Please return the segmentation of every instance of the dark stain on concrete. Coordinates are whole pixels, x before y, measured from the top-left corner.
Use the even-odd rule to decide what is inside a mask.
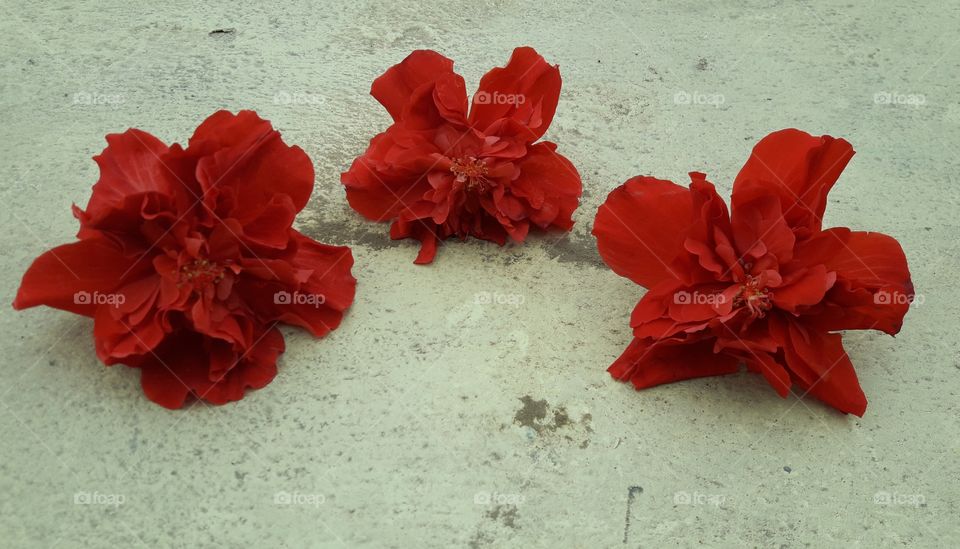
[[[506,265],[531,262],[532,257],[524,252],[524,248],[541,248],[550,259],[555,259],[562,263],[576,263],[606,268],[597,250],[595,240],[591,237],[581,237],[570,234],[554,233],[531,233],[524,245],[500,247],[493,243],[468,238],[467,243],[479,246],[478,252],[485,261],[501,261]],[[298,220],[297,227],[303,234],[324,243],[335,245],[361,245],[377,251],[397,247],[410,247],[412,253],[415,257],[418,244],[415,240],[394,241],[389,238],[389,223],[379,223],[362,220],[358,221],[326,220],[306,216]],[[461,244],[457,239],[450,239],[449,243],[455,245]],[[441,247],[447,244],[441,242]]]
[[[623,542],[624,544],[628,543],[632,507],[637,497],[643,492],[643,488],[640,486],[630,486],[628,489],[628,495],[627,500],[625,522]]]
[[[512,529],[516,529],[516,521],[518,517],[518,508],[514,505],[498,505],[486,513],[486,516],[493,521],[499,521],[506,526]]]
[[[597,250],[595,242],[592,238],[579,238],[571,236],[544,246],[547,254],[551,259],[556,259],[562,263],[577,263],[591,265],[606,268]]]
[[[593,417],[589,414],[584,414],[579,423],[571,418],[565,406],[551,407],[546,400],[536,400],[528,395],[518,398],[524,404],[515,414],[513,422],[533,430],[539,435],[556,433],[559,429],[568,432],[562,438],[570,442],[575,442],[571,429],[578,426],[586,433],[592,433],[591,421]],[[578,444],[579,448],[584,449],[589,446],[589,440],[585,439]]]
[[[519,399],[523,403],[523,407],[516,412],[514,420],[518,424],[532,428],[539,433],[543,427],[539,422],[546,418],[547,400],[535,400],[527,394]]]

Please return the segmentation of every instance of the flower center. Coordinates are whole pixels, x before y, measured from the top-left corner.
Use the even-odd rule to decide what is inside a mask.
[[[224,267],[214,262],[204,259],[197,259],[180,267],[179,280],[180,285],[191,285],[194,290],[199,290],[211,284],[219,283],[224,277]]]
[[[746,280],[741,286],[739,291],[734,299],[734,307],[742,306],[747,308],[752,318],[763,318],[767,312],[772,308],[772,293],[765,287],[762,284],[759,277],[747,276]]]
[[[475,189],[482,192],[486,188],[488,181],[485,176],[487,175],[488,169],[484,161],[471,156],[454,159],[449,170],[455,175],[457,181],[464,184],[465,188],[469,190]]]

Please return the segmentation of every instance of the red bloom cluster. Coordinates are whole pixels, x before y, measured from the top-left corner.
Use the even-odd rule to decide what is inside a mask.
[[[371,93],[387,110],[395,121],[387,130],[373,138],[366,152],[342,176],[350,205],[367,218],[378,221],[392,220],[392,239],[414,238],[422,242],[416,264],[432,263],[439,241],[454,236],[464,239],[469,235],[503,245],[507,239],[522,243],[531,228],[569,230],[581,193],[581,180],[573,164],[556,152],[556,145],[546,141],[535,143],[547,130],[557,106],[561,85],[560,72],[530,47],[516,48],[507,66],[491,70],[482,79],[469,111],[464,79],[453,71],[453,61],[431,50],[416,51],[373,82]]]
[[[197,128],[187,147],[166,145],[150,134],[134,129],[107,137],[108,147],[96,159],[101,173],[86,210],[73,209],[81,225],[77,242],[56,247],[36,259],[25,275],[13,306],[18,309],[45,305],[93,317],[97,356],[106,364],[122,363],[141,369],[142,389],[151,400],[170,408],[180,408],[189,394],[216,404],[241,399],[246,389],[264,387],[276,375],[276,359],[284,350],[284,339],[274,324],[279,321],[302,326],[319,338],[336,327],[353,300],[356,282],[351,273],[353,259],[349,248],[320,244],[291,228],[295,216],[306,204],[314,186],[314,170],[304,150],[286,145],[272,125],[249,110],[234,114],[220,110]]]
[[[753,372],[759,372],[782,397],[794,385],[842,412],[863,416],[867,403],[837,330],[877,329],[893,335],[898,332],[914,294],[905,256],[898,242],[887,235],[839,228],[822,229],[822,219],[829,191],[855,152],[847,141],[826,136],[817,137],[792,129],[773,133],[760,142],[734,182],[730,212],[703,173],[692,173],[689,189],[649,177],[635,177],[613,191],[598,211],[593,231],[603,260],[616,272],[649,289],[632,313],[633,342],[608,369],[616,379],[631,381],[638,389],[690,378],[735,373],[742,362]]]

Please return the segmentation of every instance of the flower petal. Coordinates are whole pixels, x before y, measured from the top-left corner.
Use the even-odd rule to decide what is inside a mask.
[[[778,394],[781,398],[785,398],[789,393],[791,385],[791,379],[789,374],[785,368],[772,356],[768,353],[759,352],[761,353],[751,353],[746,359],[748,370],[762,374],[765,379],[768,383]]]
[[[225,343],[207,339],[197,334],[184,332],[169,338],[153,353],[148,354],[137,366],[141,369],[141,385],[148,399],[170,409],[181,409],[189,395],[217,404],[240,400],[247,389],[258,389],[269,383],[276,374],[276,360],[284,350],[283,337],[277,329],[271,327],[260,333],[251,348],[241,352],[224,347]],[[213,363],[217,364],[218,374],[211,379],[211,367]]]
[[[432,83],[445,74],[453,73],[453,61],[432,50],[416,50],[399,63],[390,68],[372,83],[370,94],[385,107],[395,121],[399,121],[404,110],[413,92],[422,86]]]
[[[811,383],[805,382],[802,376],[798,376],[797,381],[800,387],[820,400],[844,413],[851,413],[861,417],[866,409],[867,402],[852,364],[842,345],[842,338],[841,334],[825,333],[792,321],[789,325],[789,342],[785,349],[787,364],[791,370],[804,371],[812,371],[816,376],[816,380]]]
[[[557,145],[548,141],[543,141],[528,147],[527,154],[520,162],[520,175],[511,185],[527,189],[537,188],[542,190],[545,195],[562,195],[579,197],[582,193],[582,183],[580,175],[575,167],[568,159],[556,152]]]
[[[44,253],[33,262],[24,275],[12,307],[18,310],[43,305],[92,317],[97,309],[96,298],[97,294],[109,294],[126,282],[141,276],[145,270],[150,268],[150,261],[125,256],[118,244],[104,238],[92,238],[59,246]]]
[[[415,264],[423,265],[432,263],[435,257],[440,238],[436,235],[436,225],[429,220],[419,219],[408,220],[400,218],[393,223],[390,228],[390,235],[391,239],[396,240],[407,238],[413,238],[421,242],[421,247],[414,261]]]
[[[891,237],[880,233],[852,231],[846,228],[832,228],[798,245],[795,254],[794,264],[803,265],[823,264],[827,270],[836,271],[837,281],[824,300],[824,309],[814,322],[824,331],[852,329],[878,329],[893,335],[899,332],[903,319],[913,299],[914,290],[905,256],[900,244]]]
[[[341,181],[346,189],[347,199],[352,208],[368,219],[376,221],[385,221],[395,217],[403,210],[422,198],[432,188],[424,172],[435,162],[429,158],[437,149],[422,139],[395,126],[373,138],[366,152],[354,160],[349,170],[341,174]]]
[[[800,307],[816,305],[822,301],[825,295],[833,286],[836,280],[836,273],[830,272],[821,264],[812,267],[804,271],[782,286],[776,288],[772,295],[772,300],[777,307],[791,313],[797,314]]]
[[[85,224],[96,225],[111,216],[120,215],[129,209],[130,204],[138,205],[145,200],[141,195],[160,195],[179,198],[181,203],[193,203],[195,190],[185,187],[175,163],[168,164],[164,161],[169,149],[165,144],[149,133],[136,129],[130,129],[120,134],[110,134],[106,136],[107,146],[100,155],[93,157],[100,170],[100,177],[94,186],[85,211],[79,216]]]
[[[629,381],[638,389],[694,378],[732,374],[739,370],[739,359],[725,354],[715,354],[712,350],[712,343],[708,341],[677,345],[669,345],[658,343],[650,343],[646,340],[635,338],[623,353],[608,369],[614,378],[623,381]]]
[[[599,209],[594,224],[592,233],[597,239],[598,249],[603,259],[613,271],[649,289],[664,280],[678,277],[670,266],[673,259],[681,251],[684,234],[691,224],[692,210],[690,191],[669,181],[640,176],[631,179],[610,193]]]
[[[558,67],[550,64],[531,47],[521,47],[515,49],[507,65],[490,70],[480,81],[478,92],[474,95],[469,118],[470,123],[482,131],[502,118],[509,118],[520,122],[526,130],[522,137],[531,143],[544,134],[551,122],[558,103],[561,87],[561,79]]]
[[[187,153],[197,156],[196,177],[202,187],[204,202],[219,215],[226,216],[226,207],[231,216],[243,222],[255,217],[272,198],[279,194],[290,196],[297,213],[306,205],[314,186],[314,169],[310,158],[300,147],[286,145],[278,131],[252,111],[241,111],[235,115],[227,111],[219,111],[205,120],[198,128],[191,139]]]
[[[786,129],[769,134],[758,143],[734,182],[732,204],[735,218],[739,205],[760,196],[773,194],[779,197],[784,217],[792,228],[803,228],[813,231],[820,230],[828,193],[854,154],[853,148],[847,141],[829,136],[813,136],[797,129]]]

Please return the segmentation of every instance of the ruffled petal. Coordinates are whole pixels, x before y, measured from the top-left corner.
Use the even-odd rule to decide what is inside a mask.
[[[633,178],[611,192],[599,209],[594,224],[592,233],[596,237],[600,254],[613,271],[649,289],[666,279],[679,278],[670,266],[673,260],[682,249],[684,234],[691,224],[692,212],[690,191],[671,182],[642,176]]]
[[[472,125],[483,131],[503,117],[519,121],[525,130],[523,137],[527,142],[533,142],[543,135],[552,121],[558,103],[561,87],[561,79],[558,66],[550,64],[531,47],[521,47],[515,49],[506,66],[492,69],[481,79],[477,93],[473,97],[469,120]]]
[[[172,203],[184,204],[194,202],[195,189],[183,183],[181,170],[176,162],[167,160],[169,148],[162,142],[147,132],[136,129],[130,129],[120,134],[106,135],[107,147],[94,158],[100,169],[100,177],[94,186],[85,211],[75,210],[84,225],[95,227],[112,218],[115,225],[119,217],[127,220],[120,226],[135,226],[136,219],[131,219],[129,213],[139,214],[139,206],[146,200],[145,196],[158,195],[165,197]]]
[[[428,50],[418,50],[413,52],[398,64],[393,66],[372,83],[370,94],[385,107],[395,121],[399,121],[414,91],[426,85],[431,84],[443,75],[453,73],[453,61],[434,51]]]
[[[798,245],[794,262],[798,265],[823,265],[828,270],[836,273],[836,282],[824,299],[822,312],[809,321],[815,323],[824,331],[852,329],[877,329],[893,335],[899,332],[905,315],[914,297],[914,290],[905,256],[900,244],[891,237],[880,233],[852,231],[846,228],[832,228]]]
[[[730,217],[726,203],[718,194],[714,185],[706,179],[706,175],[699,172],[691,172],[690,192],[693,218],[684,234],[683,247],[689,254],[678,254],[676,265],[670,265],[687,285],[731,279],[732,273],[739,272],[740,266],[738,262],[740,255],[733,246],[733,240]]]
[[[772,295],[772,301],[778,308],[798,315],[800,307],[812,306],[821,302],[826,294],[833,286],[836,280],[836,272],[830,272],[822,265],[815,265],[792,278],[788,283],[776,288]]]
[[[288,146],[271,124],[252,111],[241,111],[235,115],[227,111],[219,111],[207,119],[199,126],[191,139],[187,153],[197,157],[196,177],[201,185],[205,204],[221,217],[229,216],[245,222],[255,218],[276,195],[286,195],[291,199],[296,213],[306,205],[314,186],[314,171],[312,161],[299,146]]]
[[[435,161],[430,156],[437,152],[436,147],[423,139],[399,128],[395,127],[374,137],[365,153],[354,160],[349,170],[341,174],[341,182],[346,187],[347,200],[352,208],[368,219],[376,221],[386,221],[395,217],[403,210],[423,198],[424,194],[432,190],[426,172]]]
[[[356,280],[350,273],[354,262],[350,248],[321,244],[293,230],[291,237],[292,245],[285,260],[297,270],[296,278],[286,273],[277,273],[283,275],[282,279],[269,276],[269,271],[260,273],[264,280],[258,281],[243,280],[238,283],[237,291],[258,317],[266,321],[280,321],[305,328],[316,337],[321,337],[339,326],[344,313],[354,301]]]
[[[121,302],[114,306],[102,306],[98,308],[94,317],[94,338],[97,355],[104,364],[116,364],[132,356],[145,354],[161,343],[169,327],[164,318],[164,314],[156,309],[155,304],[160,290],[159,276],[153,275],[144,277],[118,289],[117,295],[123,296]]]
[[[542,228],[554,226],[567,231],[573,226],[572,215],[579,202],[582,191],[582,183],[579,173],[570,161],[556,152],[556,145],[549,142],[542,142],[529,147],[527,156],[519,162],[520,174],[518,178],[511,182],[511,194],[524,197],[531,210],[529,217],[535,223]]]
[[[446,73],[438,76],[433,82],[415,89],[410,95],[397,124],[407,130],[429,130],[441,127],[446,123],[452,123],[465,129],[467,124],[466,115],[467,104],[465,84],[462,77],[453,73]]]
[[[239,351],[226,347],[224,342],[206,339],[199,335],[185,332],[170,337],[154,352],[149,354],[137,365],[141,370],[141,385],[146,396],[154,402],[170,409],[180,409],[190,395],[215,404],[220,404],[241,399],[247,389],[258,389],[269,383],[276,374],[276,360],[284,350],[283,337],[276,328],[268,328],[260,333],[251,348]],[[211,376],[211,365],[216,365],[216,372]]]
[[[778,264],[788,263],[792,257],[796,238],[794,233],[781,212],[781,204],[776,196],[768,195],[755,198],[745,203],[740,203],[732,220],[734,241],[741,255],[753,262],[769,254],[776,258]]]
[[[854,154],[853,148],[847,141],[829,136],[813,136],[797,129],[786,129],[769,134],[755,146],[751,155],[736,178],[733,189],[732,205],[735,218],[740,205],[760,196],[773,194],[779,198],[784,217],[792,228],[813,232],[821,228],[828,193]]]

